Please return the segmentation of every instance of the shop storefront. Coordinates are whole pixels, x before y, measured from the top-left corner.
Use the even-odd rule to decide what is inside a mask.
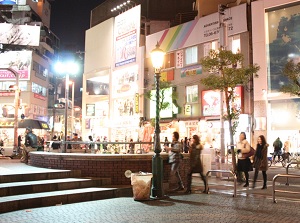
[[[300,144],[299,126],[300,122],[299,116],[300,102],[300,98],[282,93],[281,87],[288,85],[288,80],[282,72],[287,62],[292,59],[296,64],[300,61],[299,50],[299,38],[300,29],[298,25],[300,8],[300,1],[280,0],[268,1],[265,0],[252,3],[253,50],[254,63],[257,63],[261,68],[258,74],[259,76],[254,79],[254,103],[255,133],[256,137],[261,134],[266,135],[269,145],[270,143],[269,152],[273,152],[273,143],[277,137],[280,137],[282,143],[287,142],[291,143],[290,152],[295,152],[299,150]],[[266,55],[264,58],[259,55]]]

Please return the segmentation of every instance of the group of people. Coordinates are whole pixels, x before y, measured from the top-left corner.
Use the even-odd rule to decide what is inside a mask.
[[[259,171],[262,171],[263,181],[263,185],[261,189],[267,189],[267,181],[268,159],[268,149],[269,145],[266,141],[265,137],[261,134],[257,139],[257,143],[255,147],[255,153],[253,157],[253,165],[249,156],[247,156],[251,149],[250,143],[247,141],[245,132],[241,132],[239,136],[239,140],[237,144],[237,151],[238,155],[237,170],[239,172],[243,172],[245,176],[245,181],[244,187],[249,187],[249,171],[253,171],[253,167],[255,169],[253,183],[252,187],[255,189]],[[171,191],[175,191],[184,190],[183,182],[179,172],[179,168],[181,160],[181,154],[183,151],[183,143],[179,142],[179,132],[173,132],[171,147],[166,142],[164,146],[165,151],[169,153],[169,162],[171,165],[170,179],[171,185],[175,183],[175,188],[171,189]],[[188,146],[188,151],[190,155],[189,164],[189,170],[187,176],[187,186],[185,190],[187,194],[191,193],[192,175],[194,173],[199,173],[202,180],[204,184],[204,188],[203,192],[206,192],[208,190],[206,182],[206,178],[203,172],[203,168],[200,157],[201,151],[203,147],[200,142],[199,135],[193,135]],[[273,145],[275,150],[278,150],[276,140]]]
[[[169,162],[171,166],[170,178],[172,183],[176,185],[176,187],[171,189],[171,191],[175,191],[184,190],[187,194],[191,193],[192,175],[194,173],[199,173],[201,178],[203,181],[205,187],[204,191],[207,191],[206,184],[206,178],[203,173],[203,169],[200,158],[201,151],[204,147],[200,144],[200,140],[198,135],[193,135],[190,142],[188,146],[188,151],[190,154],[190,164],[189,162],[190,167],[187,176],[187,186],[185,190],[182,179],[179,172],[179,168],[182,157],[183,147],[183,143],[179,142],[179,132],[173,132],[172,139],[171,147],[164,143],[165,151],[169,153]]]

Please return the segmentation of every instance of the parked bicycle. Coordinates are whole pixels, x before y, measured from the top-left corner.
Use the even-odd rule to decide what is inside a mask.
[[[274,154],[275,153],[270,153],[272,156],[273,157],[268,157],[268,163],[269,167],[273,165],[275,166],[276,164],[281,163],[281,164],[284,168],[290,161],[290,155],[292,155],[288,152],[289,153],[281,153],[283,154],[279,155],[279,159],[276,155],[276,157],[273,156]]]

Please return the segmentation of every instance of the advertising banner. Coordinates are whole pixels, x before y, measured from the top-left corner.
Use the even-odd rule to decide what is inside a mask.
[[[115,100],[114,101],[114,117],[119,117],[121,118],[125,116],[133,116],[135,113],[135,95],[131,97],[120,98]]]
[[[86,116],[95,116],[95,104],[86,104]]]
[[[209,90],[205,91],[202,91],[202,115],[205,116],[219,116],[220,114],[220,91],[214,90]],[[241,114],[243,111],[243,86],[239,86],[235,88],[235,98],[231,105],[232,106],[237,109],[241,110]],[[226,110],[226,106],[224,102],[224,107],[223,109],[225,114]]]
[[[35,46],[39,46],[40,38],[40,26],[22,25],[16,25],[9,23],[0,23],[0,43],[4,44],[19,45]]]
[[[197,65],[193,66],[181,69],[181,78],[186,77],[193,76],[197,75],[202,74],[202,66],[200,65]]]
[[[7,52],[0,53],[0,67],[3,68],[10,68],[17,72],[19,75],[19,80],[28,80],[30,79],[30,75],[32,59],[32,51],[5,51]],[[0,81],[5,80],[14,80],[16,79],[14,74],[7,70],[0,70]]]
[[[178,50],[180,51],[176,51],[176,68],[182,68],[183,66],[183,54],[184,54],[183,50]]]
[[[123,66],[129,63],[136,62],[137,52],[137,47],[139,47],[140,25],[141,10],[141,6],[139,5],[115,17],[114,32],[115,59],[115,67]]]
[[[136,65],[123,69],[114,71],[112,75],[112,97],[115,98],[125,97],[130,96],[134,96],[138,91],[138,66]]]
[[[160,44],[160,48],[166,52],[169,52],[203,43],[219,39],[219,13],[215,13],[210,15],[206,16],[200,18],[153,34],[146,37],[146,53],[147,59],[150,55],[150,51],[155,47],[157,40]],[[230,8],[225,10],[224,21],[227,25],[228,29],[228,36],[230,36],[247,31],[247,18],[246,3],[238,6]]]

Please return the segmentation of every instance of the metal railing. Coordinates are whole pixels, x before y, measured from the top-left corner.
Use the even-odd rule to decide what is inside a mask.
[[[277,203],[276,199],[275,198],[275,192],[287,193],[294,194],[300,194],[300,192],[291,191],[281,190],[276,190],[275,185],[276,179],[280,177],[295,178],[300,178],[300,175],[288,174],[279,174],[275,175],[272,181],[273,189],[272,194],[273,198],[273,202],[276,203]]]
[[[293,164],[295,164],[299,165],[300,163],[300,162],[292,162],[288,163],[288,165],[286,167],[286,173],[288,176],[288,171],[289,167]],[[289,185],[289,178],[287,177],[286,181],[286,185]]]
[[[236,197],[237,187],[237,178],[236,174],[232,171],[228,170],[209,170],[208,172],[207,170],[206,177],[206,193],[208,193],[208,177],[209,173],[213,172],[220,173],[227,173],[231,174],[234,178],[234,192],[233,197]]]
[[[140,142],[142,141],[136,142],[104,142],[84,141],[47,141],[46,144],[46,150],[50,151],[50,143],[54,142],[59,144],[62,146],[66,145],[64,144],[71,145],[81,145],[81,148],[89,150],[91,148],[90,150],[93,151],[101,150],[104,151],[104,147],[108,153],[111,152],[121,153],[121,151],[126,150],[126,152],[129,148],[129,145],[133,144],[136,149],[137,153],[146,153],[153,150],[153,142]],[[144,151],[144,148],[146,144],[149,148],[148,149],[149,151]],[[161,144],[165,144],[167,142],[161,142]]]

